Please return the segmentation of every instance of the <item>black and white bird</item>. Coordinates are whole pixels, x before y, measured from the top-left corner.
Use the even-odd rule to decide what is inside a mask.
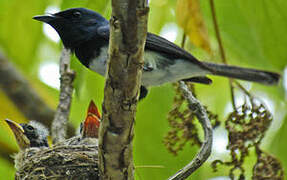
[[[206,75],[216,75],[256,82],[268,85],[272,85],[277,84],[280,78],[280,75],[272,72],[239,67],[198,61],[193,55],[171,42],[161,37],[151,33],[148,33],[146,39],[142,80],[141,93],[140,98],[146,97],[147,91],[146,87],[154,86],[158,86],[165,83],[175,82],[180,80],[184,80],[201,83],[208,84],[212,82]],[[47,23],[53,27],[58,33],[65,47],[74,51],[77,57],[83,65],[105,77],[107,66],[109,39],[109,21],[96,12],[83,8],[72,8],[53,14],[39,16],[35,16],[34,19]]]

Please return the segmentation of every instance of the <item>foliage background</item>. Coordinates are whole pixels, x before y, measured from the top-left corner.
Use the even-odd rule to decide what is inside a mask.
[[[215,5],[217,12],[217,17],[228,61],[231,64],[280,72],[284,78],[277,87],[270,87],[248,83],[243,83],[252,93],[264,100],[274,115],[274,120],[264,140],[263,149],[277,156],[281,161],[286,171],[287,167],[286,141],[287,137],[287,116],[286,112],[287,92],[287,33],[287,1],[283,0],[251,0],[216,0]],[[55,67],[60,55],[61,43],[53,41],[43,32],[43,24],[32,20],[33,15],[45,14],[45,10],[58,8],[63,9],[74,7],[86,7],[98,11],[108,19],[111,11],[110,1],[80,0],[64,0],[60,1],[52,0],[43,1],[35,0],[0,0],[0,49],[23,74],[42,97],[52,108],[56,107],[58,100],[58,90],[46,84],[39,74],[49,77],[55,75],[55,68],[44,68],[51,64]],[[163,139],[169,128],[166,118],[168,112],[172,107],[174,92],[172,85],[168,84],[163,86],[152,88],[147,98],[139,103],[136,122],[134,148],[136,171],[136,179],[165,179],[189,162],[197,151],[198,147],[187,146],[176,156],[169,153],[164,146]],[[183,31],[179,26],[188,26],[189,21],[197,22],[198,17],[189,12],[188,6],[180,6],[180,3],[187,3],[195,0],[171,0],[150,0],[149,31],[174,40],[178,45],[182,41]],[[84,68],[74,57],[71,67],[77,71],[76,87],[71,112],[71,121],[76,128],[84,118],[88,103],[92,99],[100,106],[103,98],[104,78]],[[221,62],[212,22],[209,1],[200,0],[199,13],[205,26],[200,28],[198,32],[207,31],[206,39],[197,39],[203,35],[191,36],[187,44],[187,49],[200,59],[206,61]],[[223,78],[212,77],[214,83],[210,86],[196,85],[196,91],[200,100],[214,112],[218,114],[221,121],[225,120],[227,113],[231,111],[230,93],[227,79]],[[18,122],[24,122],[28,121],[17,109],[0,89],[0,148],[9,151],[18,151],[13,135],[3,120],[9,118]],[[213,159],[228,159],[228,152],[224,151],[227,141],[227,134],[223,128],[217,128],[215,132],[213,153],[208,162],[193,175],[193,179],[227,179],[228,169],[224,167],[219,168],[219,172],[213,174],[210,164]],[[5,179],[13,179],[14,170],[12,165],[0,156],[0,172],[1,176],[5,175]],[[249,178],[255,158],[252,153],[245,164]],[[238,92],[235,98],[242,103],[242,96]],[[188,33],[195,34],[194,29],[185,29]],[[200,27],[193,24],[194,28]],[[54,85],[59,80],[55,79]],[[184,22],[183,18],[188,18]],[[210,51],[205,48],[210,47]]]

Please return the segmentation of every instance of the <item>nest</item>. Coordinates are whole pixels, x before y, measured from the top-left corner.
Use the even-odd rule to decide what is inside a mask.
[[[15,166],[17,170],[15,177],[16,180],[27,180],[25,179],[34,180],[59,179],[67,179],[71,180],[75,179],[80,180],[98,180],[98,149],[97,145],[86,145],[91,144],[89,140],[83,141],[82,142],[80,138],[76,137],[62,143],[54,145],[52,148],[30,148],[20,152],[16,155],[15,160]]]

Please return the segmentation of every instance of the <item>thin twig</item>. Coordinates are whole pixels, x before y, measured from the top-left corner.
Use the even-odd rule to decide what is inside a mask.
[[[49,107],[46,103],[31,86],[27,79],[24,78],[23,74],[21,74],[19,70],[9,61],[11,61],[0,52],[0,86],[1,88],[9,98],[17,107],[23,114],[27,119],[36,121],[41,123],[48,127],[50,127],[54,117],[55,111]],[[73,136],[75,131],[72,125],[69,125],[68,132],[69,136]],[[12,119],[14,117],[9,117]]]
[[[194,159],[187,165],[182,169],[176,173],[176,174],[169,178],[170,180],[179,179],[184,179],[191,175],[191,174],[203,164],[210,155],[211,151],[212,143],[212,127],[209,119],[205,109],[200,103],[193,95],[192,93],[193,93],[183,81],[177,82],[177,86],[180,86],[181,92],[185,98],[188,102],[190,111],[195,112],[197,117],[202,125],[202,126],[204,130],[205,140],[201,147],[200,151],[198,153]],[[184,48],[186,38],[185,34],[183,34],[183,38],[182,40],[181,47]]]
[[[229,83],[230,87],[231,98],[232,106],[235,111],[236,108],[236,104],[235,100],[234,89],[233,80],[231,79],[229,79]]]
[[[2,52],[0,52],[0,87],[6,95],[15,105],[18,109],[27,119],[32,120],[39,122],[43,124],[47,127],[51,127],[52,121],[55,115],[55,111],[49,107],[46,103],[33,88],[28,81],[24,76],[11,62],[11,60],[4,56]],[[2,147],[0,151],[0,156],[8,160],[13,163],[13,161],[9,156],[17,151],[12,148],[1,146]],[[69,137],[74,135],[75,131],[74,127],[70,123],[68,129],[68,133]],[[14,117],[9,117],[12,119]]]
[[[70,50],[64,48],[61,55],[60,60],[60,76],[61,74],[60,80],[61,84],[60,85],[60,95],[59,102],[52,125],[51,129],[52,131],[52,137],[53,143],[56,143],[65,140],[66,136],[67,123],[69,118],[71,101],[72,101],[73,85],[73,81],[75,77],[75,72],[70,69],[70,54],[71,54]]]
[[[182,38],[181,47],[184,48],[186,40],[186,34],[184,33]]]
[[[211,8],[212,18],[215,31],[220,51],[221,59],[222,57],[222,62],[225,64],[227,64],[227,62],[223,45],[221,38],[221,37],[218,24],[217,22],[216,13],[215,9],[214,0],[210,0],[210,4]],[[232,105],[234,110],[236,109],[236,104],[234,94],[234,87],[232,83],[232,80],[229,81],[229,82],[231,94]]]
[[[213,139],[213,135],[212,126],[208,117],[207,113],[205,109],[189,90],[185,83],[181,80],[179,83],[181,89],[184,96],[188,102],[189,109],[193,112],[194,112],[202,126],[204,130],[204,141],[199,151],[193,160],[183,168],[176,173],[176,174],[169,178],[169,180],[180,180],[185,179],[189,176],[197,169],[207,160],[211,153],[212,143]]]
[[[253,95],[248,92],[249,91],[245,89],[239,82],[235,81],[234,82],[238,87],[240,89],[246,94],[249,98],[254,99]]]
[[[212,0],[210,0],[210,4],[211,8],[212,18],[215,30],[217,41],[218,39],[218,43],[220,51],[220,52],[222,59],[223,63],[226,64],[227,64],[225,53],[223,46],[223,43],[222,42],[220,33],[219,28],[217,21],[215,8],[214,3],[214,1]]]

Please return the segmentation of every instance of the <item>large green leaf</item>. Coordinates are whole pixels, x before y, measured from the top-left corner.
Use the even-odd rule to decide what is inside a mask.
[[[223,0],[214,1],[220,30],[222,34],[223,42],[224,47],[227,49],[227,58],[229,62],[240,63],[271,70],[282,70],[286,64],[287,55],[285,48],[287,44],[287,38],[285,35],[287,28],[286,17],[286,13],[284,10],[287,6],[287,2],[283,0],[266,1],[264,0],[255,0],[251,1],[245,0],[237,0],[233,1]],[[209,1],[202,1],[202,8],[206,17],[206,21],[210,32],[214,32],[212,21],[210,14],[210,8]]]
[[[0,35],[0,47],[2,47],[7,55],[12,59],[14,63],[21,67],[21,70],[27,72],[31,71],[32,68],[34,68],[35,56],[37,48],[41,40],[41,32],[42,28],[41,24],[33,20],[32,21],[32,17],[43,12],[46,5],[46,1],[29,0],[25,1],[15,0],[9,1],[0,1],[1,12],[0,15],[1,22]]]

